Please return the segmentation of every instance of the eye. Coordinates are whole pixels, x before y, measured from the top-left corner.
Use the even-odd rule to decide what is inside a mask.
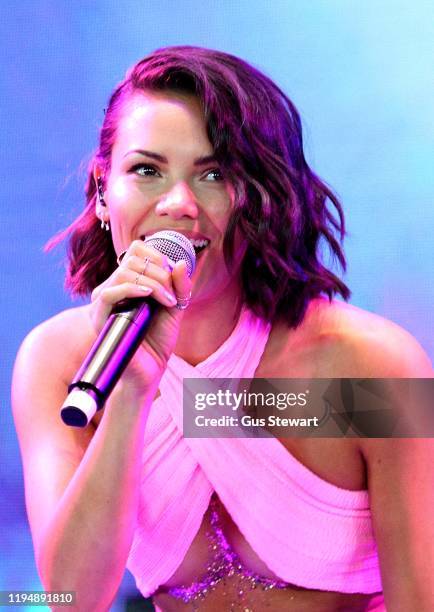
[[[142,177],[146,177],[159,176],[159,173],[157,168],[151,165],[143,163],[138,163],[130,168],[129,172],[134,173]]]
[[[205,180],[214,181],[224,181],[223,176],[221,172],[218,168],[214,168],[205,172],[204,177]]]

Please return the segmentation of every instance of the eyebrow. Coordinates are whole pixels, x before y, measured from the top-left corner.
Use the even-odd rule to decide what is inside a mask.
[[[136,149],[127,152],[123,157],[126,157],[132,154],[137,153],[143,155],[160,162],[161,163],[168,164],[168,159],[164,156],[152,151],[141,149]],[[193,161],[193,166],[201,166],[217,161],[215,155],[211,153],[211,155],[200,157]]]

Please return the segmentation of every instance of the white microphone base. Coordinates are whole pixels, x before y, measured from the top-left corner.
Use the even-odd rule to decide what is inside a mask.
[[[88,425],[97,411],[98,410],[98,406],[91,390],[87,391],[76,387],[70,392],[62,406],[61,411],[61,419],[68,425],[78,427],[84,427]]]

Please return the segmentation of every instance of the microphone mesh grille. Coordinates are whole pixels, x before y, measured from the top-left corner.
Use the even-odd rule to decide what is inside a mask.
[[[173,265],[181,260],[185,260],[187,265],[187,272],[190,278],[195,268],[196,257],[194,249],[189,239],[179,232],[168,230],[164,230],[156,233],[145,239],[145,243],[167,257]]]

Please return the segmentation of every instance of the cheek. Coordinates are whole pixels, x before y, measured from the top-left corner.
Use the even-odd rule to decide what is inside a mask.
[[[134,223],[137,215],[143,212],[143,198],[131,188],[127,180],[121,178],[117,178],[109,183],[106,200],[108,207],[110,218],[113,224],[128,227],[130,223]],[[116,230],[120,231],[119,226]]]
[[[113,243],[115,250],[118,254],[129,246],[134,232],[134,227],[140,215],[140,211],[143,211],[143,204],[137,196],[130,189],[127,182],[121,178],[116,178],[108,181],[106,196],[106,201],[108,208]]]
[[[127,181],[119,177],[119,178],[112,180],[114,181],[109,181],[108,188],[109,188],[110,198],[113,199],[123,200],[128,198],[129,192],[127,184]]]

